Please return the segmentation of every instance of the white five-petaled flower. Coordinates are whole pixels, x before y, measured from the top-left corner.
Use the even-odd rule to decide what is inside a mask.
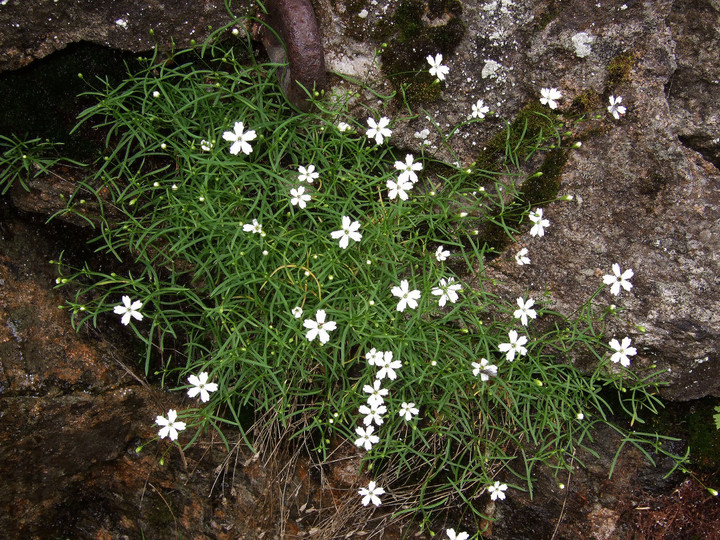
[[[380,368],[376,375],[376,379],[380,380],[386,377],[391,380],[395,380],[397,376],[394,369],[400,369],[403,363],[399,360],[393,360],[393,353],[390,351],[384,351],[382,358],[375,361],[375,365]]]
[[[231,154],[236,155],[241,151],[247,155],[251,153],[253,149],[249,142],[256,139],[256,134],[254,130],[244,131],[244,126],[243,122],[236,122],[235,121],[233,131],[225,131],[222,136],[224,140],[228,141],[233,143],[229,150]]]
[[[469,538],[469,534],[466,532],[458,532],[457,534],[453,528],[448,528],[450,529],[445,530],[449,540],[466,540]]]
[[[118,305],[114,307],[114,314],[122,315],[121,322],[124,325],[128,325],[130,321],[131,317],[139,321],[143,320],[143,316],[139,311],[142,307],[143,303],[141,301],[137,300],[133,302],[130,297],[125,295],[121,299],[124,305]]]
[[[630,361],[629,356],[634,356],[637,352],[636,348],[631,347],[631,340],[628,336],[622,339],[622,343],[620,343],[614,338],[610,340],[609,344],[611,348],[615,350],[611,357],[611,361],[615,363],[621,363],[622,366],[629,367]]]
[[[629,292],[633,285],[628,280],[633,277],[634,273],[632,269],[629,269],[622,273],[618,263],[614,263],[612,266],[613,275],[608,274],[603,276],[603,282],[607,285],[611,285],[611,293],[617,296],[620,295],[621,287]]]
[[[359,447],[364,447],[366,451],[370,451],[373,444],[377,444],[379,441],[379,437],[373,434],[375,427],[371,425],[366,428],[359,426],[355,430],[359,438],[353,443]]]
[[[212,150],[214,146],[214,141],[208,141],[203,139],[202,141],[201,139],[200,147],[202,151],[208,152]]]
[[[561,99],[562,95],[557,88],[541,88],[541,94],[540,103],[544,105],[548,105],[552,109],[556,109],[558,105],[557,100]]]
[[[366,353],[365,357],[368,362],[368,364],[372,366],[379,365],[379,362],[382,362],[383,358],[383,351],[377,351],[376,348],[372,348],[371,350]]]
[[[186,423],[176,421],[177,417],[177,411],[172,409],[167,412],[167,418],[160,416],[156,416],[156,424],[162,426],[158,433],[159,437],[162,438],[168,437],[174,442],[178,437],[178,432],[183,431],[186,427]]]
[[[382,425],[384,421],[381,415],[386,413],[387,409],[385,405],[381,404],[371,404],[367,405],[363,405],[359,407],[358,412],[363,415],[365,415],[363,422],[367,427],[374,421],[378,426]]]
[[[415,407],[415,403],[411,402],[404,402],[401,404],[401,408],[398,413],[400,417],[402,417],[407,421],[411,421],[413,417],[419,413],[419,409]]]
[[[533,225],[530,231],[531,236],[537,236],[541,237],[544,236],[544,229],[550,225],[550,221],[546,219],[543,219],[543,210],[540,208],[536,208],[534,211],[530,212],[528,216],[529,220],[533,222]]]
[[[481,119],[485,118],[485,115],[490,111],[489,107],[485,105],[483,100],[481,99],[477,101],[477,103],[472,105],[472,117]]]
[[[348,131],[352,128],[351,127],[350,125],[344,122],[340,121],[337,125],[338,130],[343,133]]]
[[[254,234],[263,234],[262,226],[257,219],[253,219],[253,223],[248,223],[243,225],[243,232],[250,232]]]
[[[367,121],[369,128],[366,133],[367,137],[371,139],[375,139],[376,144],[379,145],[383,143],[385,137],[389,138],[393,132],[387,127],[391,121],[386,117],[381,117],[377,124],[374,119],[369,117]]]
[[[480,375],[482,381],[488,381],[490,376],[494,377],[497,376],[497,366],[490,364],[488,360],[484,358],[481,358],[480,363],[472,362],[473,370],[473,375],[476,376]]]
[[[618,96],[616,97],[612,95],[609,98],[609,102],[610,104],[607,108],[608,112],[617,120],[620,116],[626,113],[626,107],[620,104],[622,101],[622,97]]]
[[[398,182],[401,182],[406,179],[413,183],[418,182],[418,177],[415,171],[419,171],[423,170],[423,165],[420,163],[415,163],[414,158],[412,154],[407,154],[406,157],[405,162],[400,161],[396,161],[394,165],[395,169],[401,171]]]
[[[367,506],[371,502],[376,506],[381,506],[381,501],[380,496],[386,493],[383,488],[377,486],[375,481],[370,481],[367,488],[360,488],[358,492],[363,497],[362,502],[363,506]]]
[[[434,59],[432,55],[428,55],[426,59],[430,66],[431,66],[429,70],[430,75],[435,76],[440,80],[444,80],[449,71],[448,67],[442,64],[443,59],[442,54],[439,53],[434,56]]]
[[[329,341],[330,337],[328,332],[335,330],[337,326],[335,321],[326,321],[326,314],[325,310],[318,310],[316,313],[316,320],[308,319],[304,320],[303,326],[309,330],[306,334],[306,339],[312,342],[317,336],[323,345]]]
[[[386,182],[386,186],[388,189],[388,198],[392,200],[397,197],[403,200],[408,200],[408,196],[407,191],[413,188],[413,183],[408,179],[398,178],[397,182],[389,178]]]
[[[217,383],[208,383],[207,381],[209,376],[207,372],[201,372],[198,376],[194,375],[188,376],[188,382],[194,386],[187,391],[188,396],[192,398],[199,394],[202,402],[208,402],[210,398],[209,394],[218,390],[218,386]]]
[[[515,259],[518,265],[522,266],[523,265],[530,264],[531,261],[527,255],[528,254],[528,250],[527,248],[523,248],[517,252],[515,256]]]
[[[499,350],[506,353],[506,360],[510,362],[514,361],[516,353],[522,356],[527,355],[527,349],[523,346],[528,342],[528,338],[525,336],[518,337],[518,333],[514,330],[510,330],[508,334],[509,343],[503,343],[498,346]]]
[[[494,485],[488,486],[487,489],[489,493],[490,491],[491,496],[491,500],[498,500],[496,499],[504,500],[506,496],[504,492],[508,489],[507,484],[501,483],[499,481],[495,481]]]
[[[338,230],[331,232],[331,237],[334,239],[339,239],[339,244],[340,248],[344,249],[348,247],[350,238],[358,243],[362,239],[362,234],[358,232],[361,224],[357,221],[351,221],[350,217],[346,216],[342,216],[342,228]]]
[[[298,318],[302,317],[303,311],[301,307],[297,306],[291,310],[292,315],[296,318]]]
[[[314,165],[310,164],[307,168],[303,166],[299,166],[298,169],[299,174],[298,179],[301,182],[313,183],[315,179],[319,178],[319,173],[315,171]]]
[[[440,307],[444,306],[448,300],[452,303],[455,303],[459,297],[457,292],[462,290],[462,286],[458,283],[454,283],[454,278],[451,277],[446,280],[445,278],[441,278],[437,287],[436,287],[431,290],[431,294],[438,296],[440,296],[438,303]]]
[[[521,319],[521,324],[525,326],[528,324],[528,317],[534,320],[537,316],[535,309],[531,309],[535,302],[531,297],[526,302],[521,297],[517,298],[517,303],[520,308],[514,311],[514,318],[518,318]]]
[[[418,290],[409,291],[409,284],[407,280],[402,280],[399,286],[392,287],[391,293],[395,296],[400,298],[396,310],[402,312],[408,307],[412,309],[417,308],[418,304],[417,300],[419,300],[421,296],[421,292]]]
[[[307,202],[311,201],[311,195],[305,193],[305,189],[303,186],[299,186],[299,187],[291,189],[290,193],[291,197],[291,201],[290,201],[293,206],[297,205],[299,208],[303,209],[307,206]]]
[[[375,405],[382,405],[384,402],[384,396],[387,396],[389,394],[389,390],[381,387],[382,382],[380,379],[376,379],[372,386],[368,384],[364,385],[363,392],[369,394],[367,399],[367,403],[372,406]]]
[[[437,249],[435,253],[435,258],[440,262],[446,261],[450,254],[450,251],[444,249],[444,248],[441,244]]]

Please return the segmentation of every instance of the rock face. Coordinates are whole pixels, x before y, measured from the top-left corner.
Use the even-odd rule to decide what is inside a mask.
[[[715,0],[602,1],[500,0],[458,3],[447,1],[390,1],[382,4],[316,1],[329,69],[361,78],[382,76],[382,69],[372,58],[383,41],[402,46],[394,14],[403,4],[415,9],[424,28],[444,28],[456,17],[464,24],[461,37],[442,46],[451,73],[423,108],[444,126],[465,120],[477,99],[484,99],[497,116],[462,129],[450,142],[463,167],[479,157],[484,143],[530,103],[537,103],[541,87],[559,88],[561,118],[586,117],[571,131],[582,147],[569,153],[560,175],[560,195],[573,195],[573,201],[545,204],[544,211],[551,224],[544,238],[532,238],[524,225],[520,236],[490,267],[491,276],[502,281],[497,291],[510,299],[526,292],[537,298],[549,290],[555,310],[572,314],[598,287],[614,262],[634,270],[633,289],[615,298],[606,288],[597,299],[606,305],[617,304],[624,312],[607,327],[607,338],[630,336],[638,350],[632,365],[640,369],[654,364],[668,370],[663,395],[676,401],[720,394],[720,362],[717,347],[720,324],[720,40],[720,4]],[[0,223],[0,478],[0,525],[9,537],[38,538],[59,535],[77,537],[168,537],[168,533],[195,538],[259,538],[270,528],[260,515],[278,488],[248,459],[221,495],[207,498],[223,456],[213,455],[216,442],[207,437],[183,456],[173,447],[162,469],[157,463],[167,445],[154,445],[138,455],[134,448],[156,435],[151,419],[181,402],[136,380],[116,346],[131,347],[122,337],[110,343],[92,336],[76,336],[53,286],[53,268],[36,263],[58,255],[21,222]],[[55,2],[9,0],[0,6],[0,71],[15,69],[75,42],[86,40],[131,51],[146,51],[156,43],[184,45],[205,39],[209,28],[231,20],[221,2]],[[623,538],[630,534],[648,496],[663,497],[651,488],[673,489],[645,472],[644,484],[636,475],[638,452],[624,455],[613,483],[606,483],[607,462],[574,477],[578,489],[559,491],[554,477],[540,478],[540,494],[532,503],[523,495],[509,495],[507,505],[497,508],[496,538],[549,537],[564,509],[568,516],[558,530],[561,537]],[[423,116],[396,124],[392,143],[419,152],[418,131],[430,129],[428,150],[446,158],[432,125]],[[687,485],[699,515],[719,516],[716,499],[703,498],[701,487]],[[307,530],[301,510],[313,504],[292,507],[293,521],[282,521],[278,534]],[[320,508],[331,507],[331,501],[310,497],[312,477],[300,467],[295,485]],[[47,214],[59,210],[37,194],[23,198],[23,209]],[[622,96],[628,113],[616,120],[606,112],[609,95]],[[526,246],[533,264],[519,267],[512,255]],[[653,508],[658,521],[670,496]],[[522,530],[532,505],[533,529]],[[600,449],[603,461],[613,449]]]
[[[607,329],[607,338],[630,336],[639,351],[632,364],[642,369],[654,364],[667,371],[661,393],[669,399],[686,400],[720,393],[720,358],[717,347],[720,330],[720,158],[720,34],[720,5],[711,0],[639,2],[494,1],[461,3],[465,34],[451,51],[443,50],[450,72],[436,101],[422,105],[443,127],[466,119],[476,99],[483,99],[497,115],[510,121],[528,104],[537,102],[542,87],[558,87],[563,96],[559,103],[560,118],[583,118],[572,131],[583,147],[571,153],[561,172],[559,195],[572,195],[575,201],[545,204],[544,214],[553,223],[544,238],[531,238],[528,226],[520,226],[523,234],[490,269],[490,276],[504,281],[498,290],[510,299],[527,292],[536,299],[549,290],[555,309],[570,315],[596,290],[615,262],[634,271],[633,290],[615,297],[606,290],[599,296],[600,303],[615,304],[624,311]],[[392,22],[392,8],[372,7],[364,22],[340,4],[334,7],[324,3],[329,67],[355,76],[372,73],[367,51],[372,51],[372,26]],[[504,129],[502,121],[492,119],[466,128],[449,142],[463,166],[471,165],[490,136]],[[405,126],[395,126],[394,143],[420,151],[414,133],[429,127],[430,152],[439,141],[434,128],[421,116]],[[609,95],[622,96],[627,113],[616,120],[607,111]],[[531,266],[517,267],[512,255],[523,246],[530,250]],[[369,25],[354,42],[341,33],[354,23]],[[423,15],[429,27],[443,24],[442,17],[429,10]],[[529,200],[534,207],[544,201]]]
[[[211,32],[210,27],[218,27],[232,21],[221,0],[205,0],[198,2],[187,0],[175,0],[171,2],[132,0],[115,0],[111,2],[97,2],[85,0],[69,2],[64,0],[7,0],[0,5],[0,71],[17,69],[37,59],[42,58],[70,44],[85,41],[133,52],[144,52],[152,49],[157,42],[161,47],[177,46],[181,48],[189,46],[191,39],[201,43]]]

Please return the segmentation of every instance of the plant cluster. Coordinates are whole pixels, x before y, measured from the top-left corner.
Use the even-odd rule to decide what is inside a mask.
[[[460,504],[481,522],[480,495],[502,500],[508,488],[532,490],[533,469],[540,463],[561,472],[569,468],[578,448],[587,446],[598,423],[611,423],[614,413],[625,413],[632,424],[642,422],[641,412],[657,408],[655,373],[626,369],[635,350],[628,339],[607,341],[603,320],[617,312],[600,301],[604,285],[570,318],[551,311],[548,298],[503,299],[493,294],[484,268],[490,248],[476,234],[481,222],[504,223],[504,214],[517,212],[518,159],[509,145],[503,173],[465,169],[392,148],[393,123],[385,107],[392,96],[382,97],[380,108],[353,115],[348,107],[349,94],[339,92],[317,103],[315,112],[299,114],[289,108],[274,80],[275,65],[247,62],[246,39],[221,44],[222,29],[201,49],[154,56],[119,86],[102,85],[90,93],[98,102],[79,117],[106,131],[106,146],[66,210],[75,213],[81,199],[94,192],[100,204],[114,209],[100,217],[96,247],[116,258],[117,270],[108,274],[89,267],[72,269],[59,262],[59,286],[72,285],[78,293],[69,305],[75,326],[124,323],[144,345],[145,372],[158,371],[165,386],[186,392],[194,400],[187,408],[156,417],[160,436],[189,446],[204,428],[226,433],[229,425],[242,431],[251,447],[259,429],[287,429],[313,449],[320,464],[342,444],[361,456],[359,504],[389,507],[396,515],[432,512]],[[524,230],[542,238],[551,228],[541,209],[524,206],[519,227],[503,227],[512,240]],[[629,443],[663,452],[661,436],[616,428]],[[632,273],[616,266],[604,281],[615,295],[630,290]],[[479,100],[466,122],[481,122],[490,109]],[[449,73],[439,54],[427,60],[437,77]],[[248,410],[272,423],[249,430]],[[542,94],[550,108],[561,97],[555,88]],[[527,247],[516,252],[517,265],[531,264]],[[594,368],[582,373],[572,359],[587,358]],[[456,129],[436,134],[447,143]],[[554,144],[561,138],[558,131],[546,135]],[[449,537],[468,538],[450,528]]]

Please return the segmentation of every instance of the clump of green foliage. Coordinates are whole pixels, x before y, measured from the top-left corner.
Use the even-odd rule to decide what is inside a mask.
[[[188,446],[203,429],[239,429],[252,447],[260,436],[257,430],[286,430],[313,450],[320,465],[344,441],[355,442],[368,396],[363,387],[374,384],[379,367],[367,362],[372,349],[390,352],[402,365],[380,384],[388,390],[382,424],[374,426],[379,439],[368,452],[359,448],[363,470],[393,495],[382,502],[398,515],[429,516],[456,504],[468,508],[479,524],[483,518],[478,500],[499,473],[513,488],[532,491],[534,468],[540,465],[566,471],[577,449],[589,445],[595,426],[608,423],[625,436],[624,443],[663,452],[663,437],[615,426],[612,415],[622,414],[635,426],[660,406],[654,372],[620,368],[609,360],[603,321],[614,313],[591,298],[569,318],[550,311],[544,299],[537,299],[537,317],[551,323],[521,325],[514,313],[517,306],[492,294],[484,265],[490,248],[467,219],[494,221],[510,236],[517,233],[528,210],[510,172],[528,155],[523,141],[534,140],[534,149],[555,160],[547,141],[562,141],[551,116],[524,115],[509,127],[498,149],[505,157],[502,173],[491,166],[479,173],[437,163],[444,176],[428,178],[434,159],[423,155],[414,158],[426,167],[406,200],[389,198],[387,181],[397,179],[396,162],[405,160],[405,153],[366,137],[366,118],[350,116],[346,94],[331,95],[311,113],[297,114],[285,101],[274,79],[275,65],[240,62],[252,44],[245,40],[225,44],[211,39],[202,49],[174,52],[169,59],[156,54],[119,86],[102,85],[88,93],[97,103],[81,114],[79,123],[90,122],[106,133],[106,145],[66,211],[94,192],[101,206],[114,208],[101,216],[94,245],[117,260],[114,273],[59,264],[59,286],[73,286],[77,296],[68,304],[75,326],[120,324],[114,309],[124,296],[141,303],[142,321],[131,319],[130,328],[144,345],[144,370],[158,373],[164,385],[185,392],[189,376],[205,372],[218,388],[205,403],[195,398],[179,416],[196,435],[179,437]],[[223,136],[239,121],[257,134],[250,153],[231,154]],[[326,343],[309,339],[308,325],[322,309],[335,324]],[[344,216],[359,222],[362,238],[343,249],[331,234],[341,229]],[[417,307],[400,310],[393,289],[404,280],[420,295]],[[501,351],[513,332],[527,339],[525,354],[509,355]],[[441,279],[461,286],[456,299],[438,304]],[[302,185],[311,196],[305,209],[292,204],[290,191]],[[298,182],[298,168],[313,164],[320,176],[311,184]],[[420,412],[410,420],[399,414],[405,404],[413,404]],[[492,189],[480,190],[467,181],[478,173]],[[571,361],[581,355],[594,367],[582,373]],[[248,433],[248,413],[266,422]],[[497,368],[496,375],[476,368],[482,358]],[[451,253],[445,262],[434,255],[440,246]],[[367,110],[367,117],[380,118],[384,110]]]
[[[71,164],[80,166],[81,164],[73,160],[60,157],[58,144],[40,138],[22,139],[16,136],[8,137],[0,134],[0,194],[5,195],[10,188],[15,183],[19,184],[24,190],[30,191],[30,181],[51,173],[52,168],[61,163]]]

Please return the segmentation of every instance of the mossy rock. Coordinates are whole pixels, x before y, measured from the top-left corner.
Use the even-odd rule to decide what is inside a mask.
[[[454,51],[465,33],[465,24],[461,21],[462,7],[458,0],[405,0],[397,7],[388,24],[378,26],[373,34],[374,38],[387,44],[382,53],[382,70],[396,89],[403,94],[408,102],[430,102],[438,100],[442,91],[442,84],[429,74],[426,56],[440,53],[446,58]],[[445,24],[431,25],[427,21],[443,20]]]
[[[636,61],[635,55],[630,52],[624,52],[617,55],[608,63],[606,70],[607,71],[606,90],[610,92],[619,85],[629,81],[632,70],[635,65]]]

